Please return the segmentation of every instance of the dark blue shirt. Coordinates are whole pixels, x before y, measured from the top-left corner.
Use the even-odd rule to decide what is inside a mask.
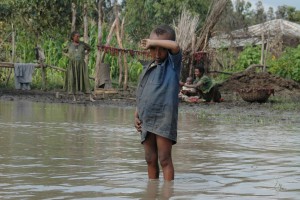
[[[182,57],[181,51],[176,56],[169,53],[167,58],[163,63],[155,65],[153,64],[145,66],[141,75],[137,91],[137,109],[139,117],[142,123],[141,143],[145,140],[148,131],[169,139],[176,143],[177,139],[178,106],[179,102],[178,96],[179,90],[179,80]]]

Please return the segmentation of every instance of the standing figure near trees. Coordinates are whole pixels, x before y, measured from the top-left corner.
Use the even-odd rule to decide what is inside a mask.
[[[71,40],[68,44],[68,45],[64,50],[65,53],[68,53],[68,59],[69,57],[68,63],[65,80],[65,89],[68,93],[73,95],[73,100],[76,101],[76,94],[81,93],[89,94],[89,97],[90,101],[95,101],[92,97],[89,80],[88,73],[88,67],[84,59],[85,59],[85,55],[89,53],[90,49],[91,49],[89,45],[81,41],[80,40],[80,35],[78,31],[73,31],[71,34]]]
[[[162,25],[152,31],[149,39],[145,39],[141,40],[141,47],[145,49],[150,49],[150,52],[153,62],[145,66],[141,75],[137,91],[137,106],[135,114],[135,127],[141,135],[141,143],[143,144],[145,153],[145,158],[148,168],[148,179],[159,179],[159,162],[163,172],[164,180],[169,181],[174,180],[174,169],[172,159],[172,145],[177,142],[178,103],[179,104],[178,94],[179,92],[179,80],[182,57],[182,54],[179,46],[175,40],[176,38],[175,32],[170,26]]]

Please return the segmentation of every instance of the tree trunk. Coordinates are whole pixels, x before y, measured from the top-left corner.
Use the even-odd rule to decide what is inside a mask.
[[[89,43],[88,32],[88,18],[87,5],[85,2],[83,12],[84,29],[84,42],[88,44]],[[87,53],[85,56],[85,62],[87,65],[88,67],[89,59],[88,61],[89,56]]]
[[[117,40],[119,47],[119,48],[123,48],[121,39],[120,34],[120,25],[119,18],[118,14],[119,15],[117,7],[117,1],[115,1],[114,4],[114,12],[116,23],[116,29],[115,29]],[[118,61],[119,67],[119,80],[118,84],[120,88],[122,86],[123,74],[123,67],[121,59],[123,58],[121,58],[121,54],[119,51],[119,63]]]
[[[123,88],[125,91],[128,87],[128,67],[126,54],[123,55],[124,61],[124,81]],[[121,31],[121,41],[123,40],[124,36],[124,30],[125,16],[122,20]]]
[[[123,73],[123,69],[122,65],[123,67],[122,62],[122,54],[119,50],[118,54],[118,58],[119,72],[119,76],[118,83],[119,87],[122,86]]]
[[[15,59],[15,30],[13,24],[12,25],[12,49],[11,62],[14,63]],[[7,86],[10,79],[12,73],[12,69],[10,67],[9,72],[8,77],[7,77],[5,85]]]
[[[122,26],[121,31],[120,31],[119,14],[118,10],[117,9],[117,1],[115,1],[114,10],[115,15],[116,19],[116,35],[119,47],[122,49],[123,49],[122,40],[122,35],[119,34],[121,33],[119,32],[124,33],[124,18],[122,21]],[[124,72],[124,76],[123,89],[127,89],[128,85],[128,72],[127,59],[125,53],[123,56]],[[123,66],[121,65],[119,65],[119,86],[122,86],[123,72]]]
[[[41,67],[42,82],[42,86],[41,90],[46,90],[46,67],[44,63],[44,60],[43,59],[39,59],[38,61]],[[42,49],[39,50],[42,51]]]
[[[96,62],[95,71],[95,83],[94,88],[96,89],[100,87],[101,86],[100,73],[100,72],[104,70],[100,68],[106,66],[101,64],[104,60],[106,52],[104,50],[102,53],[100,47],[97,52]],[[102,23],[103,9],[102,11],[103,0],[100,0],[98,6],[99,19],[98,24],[98,45],[101,46],[102,44]],[[112,25],[109,33],[107,37],[105,46],[109,45],[112,38],[113,32],[116,25],[116,20],[115,20]]]
[[[98,3],[98,45],[101,45],[102,43],[102,21],[103,9],[102,11],[103,0],[100,0]],[[96,60],[95,73],[95,77],[94,90],[95,90],[100,87],[99,81],[100,83],[99,77],[100,79],[100,68],[101,58],[101,54],[100,50],[97,51]]]
[[[72,19],[71,32],[72,32],[76,30],[76,6],[73,2],[72,5]]]

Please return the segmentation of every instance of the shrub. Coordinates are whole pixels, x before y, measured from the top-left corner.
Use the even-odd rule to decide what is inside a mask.
[[[281,57],[277,58],[273,57],[268,61],[270,69],[268,70],[272,73],[282,77],[294,80],[298,82],[300,82],[300,45],[296,48],[286,48]]]

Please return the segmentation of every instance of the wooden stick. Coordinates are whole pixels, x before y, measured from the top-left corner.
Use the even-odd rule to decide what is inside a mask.
[[[66,72],[68,70],[54,66],[48,65],[44,65],[47,67],[49,67],[63,72]]]
[[[9,68],[14,68],[14,63],[8,62],[0,62],[0,67]],[[66,72],[66,69],[60,68],[55,66],[47,65],[48,64],[44,65],[44,67],[48,67],[64,72]],[[36,64],[32,63],[34,64],[36,68],[41,68],[41,64]]]
[[[230,75],[235,74],[230,72],[225,72],[214,70],[212,71],[208,71],[208,73],[218,73]]]

